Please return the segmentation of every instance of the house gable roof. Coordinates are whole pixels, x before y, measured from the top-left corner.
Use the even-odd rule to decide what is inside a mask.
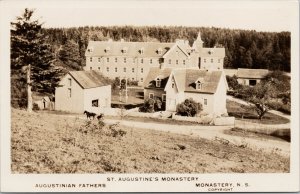
[[[114,56],[120,56],[141,57],[161,57],[176,43],[171,43],[149,42],[131,42],[117,41],[119,42],[113,41],[89,41],[88,49],[86,50],[85,54],[87,57]],[[122,51],[125,47],[126,49],[126,53],[122,52]],[[88,51],[89,48],[93,48],[91,52]],[[158,52],[158,50],[161,50],[161,53]],[[109,48],[108,50],[106,49]],[[142,52],[140,51],[143,50]]]
[[[201,57],[225,57],[225,48],[201,48],[199,51]]]
[[[222,71],[213,71],[194,69],[176,69],[171,73],[173,74],[175,79],[178,86],[177,86],[179,91],[189,92],[204,93],[209,93],[214,94],[216,91],[218,87],[220,81],[222,77]],[[202,85],[201,89],[196,89],[196,81],[198,80],[201,79],[202,81]]]
[[[70,71],[69,74],[80,86],[81,88],[86,89],[98,87],[104,86],[110,84],[108,79],[106,78],[100,73],[94,70],[89,70],[91,71]]]
[[[179,48],[179,51],[180,49],[185,56],[186,54],[186,57],[189,57],[189,53],[188,55],[187,50],[185,50],[180,46],[176,43],[176,44],[171,47],[164,55],[163,58],[166,58],[175,48]]]
[[[240,78],[247,78],[258,79],[262,79],[270,72],[266,69],[250,69],[242,68],[238,68],[237,73],[237,77]]]
[[[164,89],[167,83],[167,82],[172,70],[172,68],[162,68],[162,69],[158,67],[151,67],[149,70],[148,74],[144,82],[144,86],[145,88],[149,88]],[[156,87],[156,79],[160,77],[161,83],[160,87]]]

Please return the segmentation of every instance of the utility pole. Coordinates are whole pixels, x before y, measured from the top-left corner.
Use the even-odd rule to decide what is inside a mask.
[[[122,92],[122,87],[121,82],[121,78],[119,78],[119,83],[120,81],[119,88],[120,86],[119,95],[119,100],[121,103],[122,99],[122,96],[121,98]]]
[[[127,104],[128,96],[127,83],[127,79],[125,77],[125,101]]]
[[[32,112],[32,101],[31,86],[32,88],[31,84],[31,80],[30,78],[31,72],[31,65],[30,63],[27,67],[27,110],[28,112]]]

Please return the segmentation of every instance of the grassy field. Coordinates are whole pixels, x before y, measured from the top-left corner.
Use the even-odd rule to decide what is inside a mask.
[[[100,130],[96,120],[90,123],[85,120],[44,113],[34,113],[30,114],[24,111],[12,109],[12,128],[11,147],[12,163],[11,165],[13,173],[229,173],[240,173],[253,172],[257,173],[290,172],[289,159],[275,153],[265,153],[230,144],[226,145],[219,141],[211,141],[195,137],[143,129],[138,129],[119,126],[105,126]]]
[[[259,120],[255,111],[245,108],[240,104],[236,102],[228,100],[227,101],[227,109],[229,116],[233,116],[237,119],[242,119],[246,121],[262,124],[281,124],[288,123],[289,121],[289,119],[270,113],[267,112],[264,116],[262,120]]]

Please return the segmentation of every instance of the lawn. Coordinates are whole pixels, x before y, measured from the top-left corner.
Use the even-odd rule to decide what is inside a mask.
[[[286,173],[290,171],[290,159],[275,153],[266,153],[231,144],[225,145],[218,141],[208,140],[191,136],[175,134],[151,130],[132,128],[120,126],[104,126],[100,131],[96,120],[89,123],[85,120],[76,118],[66,117],[62,115],[49,114],[44,112],[30,114],[22,110],[12,109],[12,128],[11,145],[12,173],[230,173],[244,173],[248,172],[263,173],[285,172]]]
[[[227,109],[229,116],[233,116],[237,119],[242,119],[245,121],[247,121],[262,124],[284,124],[290,122],[289,119],[267,112],[264,116],[262,120],[259,120],[255,111],[247,109],[245,107],[238,103],[233,101],[227,100]]]

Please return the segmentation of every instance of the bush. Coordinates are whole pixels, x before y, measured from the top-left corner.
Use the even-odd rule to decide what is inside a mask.
[[[153,113],[153,112],[162,110],[163,106],[162,100],[158,97],[153,98],[155,99],[150,99],[150,98],[145,100],[143,105],[140,107],[139,108],[139,112],[144,112]]]
[[[87,134],[91,134],[96,135],[103,136],[103,135],[111,137],[122,137],[126,135],[126,131],[122,130],[120,127],[119,123],[115,124],[107,125],[106,126],[102,119],[101,119],[96,122],[90,121],[92,120],[87,120],[84,125],[83,125],[77,130],[80,132],[87,135]]]
[[[192,98],[188,99],[187,99],[183,102],[177,105],[177,113],[182,116],[188,116],[192,117],[194,116],[203,110],[202,105],[203,104],[195,102]]]
[[[235,75],[231,77],[231,76],[226,75],[226,79],[228,84],[229,89],[233,90],[237,89],[239,85],[237,80],[237,76]]]

